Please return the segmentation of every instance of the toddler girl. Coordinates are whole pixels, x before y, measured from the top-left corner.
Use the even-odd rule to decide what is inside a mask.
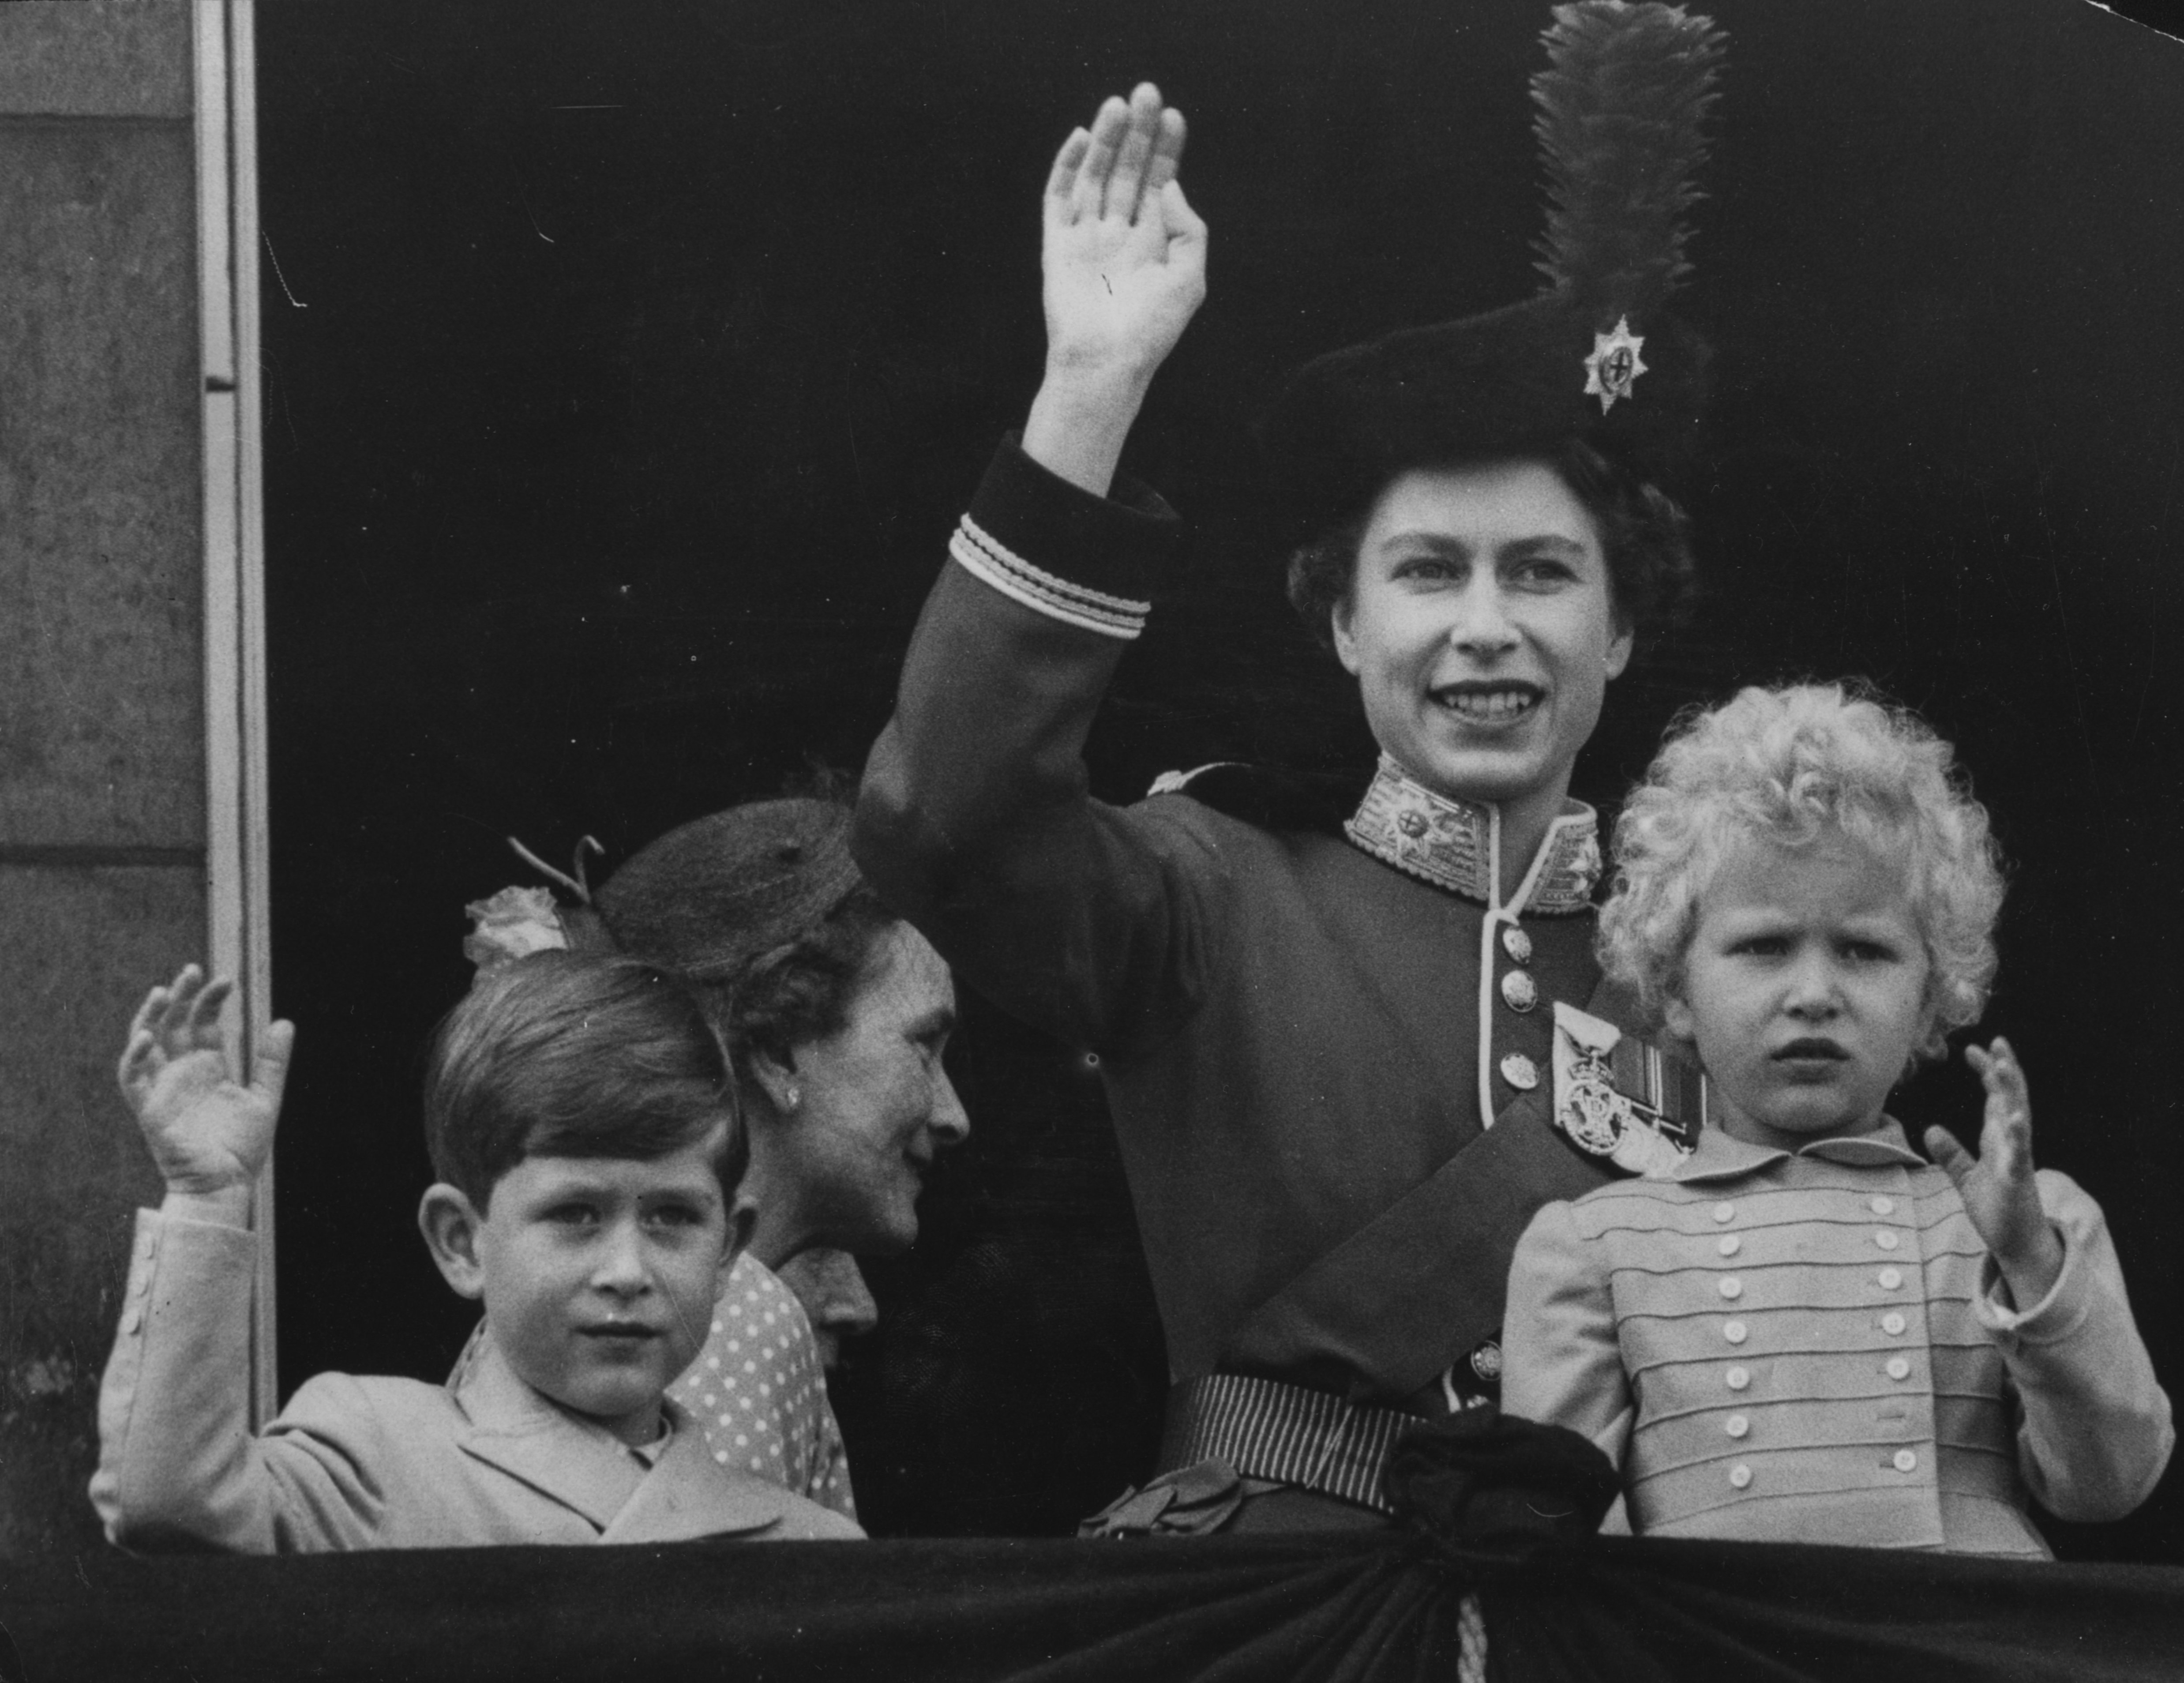
[[[1540,1211],[1514,1255],[1505,1327],[1504,1407],[1587,1435],[1619,1468],[1630,1529],[1638,1534],[1873,1545],[2046,1558],[2028,1503],[2074,1521],[2120,1519],[2152,1491],[2173,1446],[2170,1404],[2151,1371],[2098,1206],[2065,1175],[2032,1168],[2027,1084],[2006,1042],[1965,1052],[1987,1090],[1979,1156],[1933,1128],[1922,1160],[1881,1106],[1918,1058],[1943,1056],[1945,1033],[1977,1019],[1996,966],[1992,933],[2003,891],[1984,812],[1953,777],[1951,750],[1918,720],[1830,686],[1747,691],[1674,734],[1628,805],[1615,832],[1618,881],[1602,917],[1602,962],[1670,1035],[1691,1045],[1709,1080],[1708,1117],[1696,1149],[1658,1179],[1618,1182]]]

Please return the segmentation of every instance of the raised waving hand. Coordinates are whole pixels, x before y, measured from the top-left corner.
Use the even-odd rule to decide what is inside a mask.
[[[258,1050],[250,1081],[240,1083],[230,1070],[218,1021],[233,986],[226,978],[207,983],[198,966],[188,965],[169,984],[152,989],[135,1015],[118,1069],[119,1083],[171,1195],[220,1200],[232,1208],[247,1207],[249,1188],[270,1151],[293,1039],[292,1025],[281,1021],[270,1025]]]
[[[1187,131],[1181,113],[1164,105],[1156,87],[1144,82],[1127,102],[1117,97],[1104,103],[1089,128],[1073,131],[1057,153],[1043,198],[1043,293],[1048,337],[1046,375],[1025,430],[1024,448],[1037,461],[1090,491],[1104,494],[1147,387],[1204,298],[1206,228],[1186,201],[1177,173]]]
[[[2063,1247],[2041,1203],[2033,1162],[2029,1089],[2022,1067],[2006,1040],[1997,1036],[1989,1049],[1967,1046],[1964,1057],[1982,1078],[1986,1095],[1979,1154],[1975,1156],[1942,1128],[1929,1128],[1925,1137],[1929,1153],[1955,1184],[1970,1220],[2003,1274],[2019,1310],[2030,1310],[2047,1296],[2064,1266]]]

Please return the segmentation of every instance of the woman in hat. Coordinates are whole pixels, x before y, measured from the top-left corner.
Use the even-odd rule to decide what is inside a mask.
[[[1128,809],[1089,799],[1080,749],[1118,660],[1143,623],[1174,541],[1176,521],[1156,495],[1114,476],[1123,442],[1150,379],[1202,298],[1206,231],[1175,179],[1184,124],[1149,86],[1106,104],[1059,153],[1045,198],[1047,372],[1019,443],[1005,443],[952,542],[862,784],[856,852],[872,881],[972,983],[1023,1018],[1099,1054],[1166,1332],[1173,1381],[1159,1485],[1117,1512],[1124,1529],[1284,1528],[1380,1523],[1386,1454],[1404,1429],[1490,1395],[1510,1251],[1539,1206],[1687,1147],[1694,1093],[1618,1024],[1592,956],[1595,817],[1567,797],[1573,762],[1641,629],[1690,569],[1680,514],[1631,466],[1692,431],[1695,347],[1657,308],[1673,279],[1719,37],[1671,8],[1593,0],[1557,13],[1554,70],[1536,84],[1557,203],[1548,292],[1496,315],[1418,330],[1319,359],[1292,382],[1266,432],[1282,481],[1316,502],[1319,534],[1293,561],[1292,595],[1356,679],[1381,762],[1348,825],[1329,833],[1283,824],[1228,776],[1178,780]],[[1570,124],[1637,96],[1658,105],[1652,158],[1601,155],[1573,170]]]
[[[594,895],[578,877],[554,876],[580,899],[575,908],[555,906],[543,889],[512,889],[471,911],[482,925],[465,948],[482,965],[542,944],[612,948],[671,967],[694,982],[729,1051],[751,1151],[742,1192],[756,1207],[752,1236],[723,1292],[704,1351],[670,1391],[701,1424],[716,1457],[855,1517],[847,1461],[822,1379],[838,1338],[869,1328],[877,1314],[853,1257],[900,1253],[917,1236],[916,1201],[934,1156],[967,1137],[967,1119],[940,1059],[956,1017],[950,972],[923,935],[887,908],[862,879],[849,851],[850,809],[830,799],[788,799],[744,804],[697,820],[656,839],[621,865]]]

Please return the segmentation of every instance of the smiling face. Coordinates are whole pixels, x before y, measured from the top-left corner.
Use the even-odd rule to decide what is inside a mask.
[[[1705,886],[1681,977],[1681,992],[1668,999],[1664,1016],[1669,1033],[1693,1043],[1713,1088],[1720,1127],[1740,1140],[1790,1150],[1814,1139],[1865,1134],[1878,1125],[1883,1104],[1930,1028],[1930,960],[1899,870],[1839,834],[1794,850],[1753,839],[1735,846]]]
[[[1333,613],[1336,655],[1359,682],[1368,722],[1379,745],[1418,782],[1444,795],[1530,809],[1542,828],[1565,799],[1572,762],[1597,722],[1607,683],[1628,663],[1632,638],[1615,620],[1609,572],[1593,517],[1555,470],[1535,460],[1407,471],[1384,490],[1363,530],[1351,592]]]
[[[895,923],[880,937],[838,1032],[794,1045],[790,1071],[798,1096],[753,1142],[766,1152],[766,1184],[793,1189],[803,1229],[822,1245],[862,1253],[884,1254],[905,1249],[917,1236],[916,1201],[935,1153],[967,1137],[967,1118],[941,1062],[956,1017],[950,968],[923,936],[906,923]]]
[[[422,1221],[442,1270],[459,1293],[482,1300],[494,1341],[517,1376],[555,1402],[596,1420],[626,1442],[641,1444],[658,1435],[660,1395],[700,1350],[735,1249],[717,1173],[718,1134],[658,1159],[526,1156],[495,1182],[482,1218],[453,1186],[437,1185],[427,1195]]]

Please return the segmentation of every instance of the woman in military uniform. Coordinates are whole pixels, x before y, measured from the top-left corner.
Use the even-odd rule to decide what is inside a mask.
[[[1696,347],[1654,307],[1680,268],[1680,212],[1719,38],[1668,8],[1592,1],[1563,11],[1557,64],[1634,47],[1634,19],[1649,20],[1683,124],[1662,215],[1609,250],[1624,276],[1606,287],[1579,262],[1535,301],[1334,353],[1299,373],[1266,430],[1280,481],[1309,504],[1321,535],[1294,560],[1291,594],[1356,677],[1382,758],[1355,814],[1340,831],[1284,826],[1228,773],[1178,780],[1128,809],[1089,799],[1081,748],[1117,662],[1143,625],[1176,540],[1177,521],[1156,494],[1115,476],[1123,443],[1150,379],[1202,298],[1206,231],[1175,179],[1184,125],[1150,86],[1106,105],[1059,153],[1045,198],[1047,372],[1019,443],[1005,443],[958,532],[905,663],[896,714],[875,747],[863,785],[855,849],[869,878],[974,985],[1026,1021],[1098,1053],[1140,1223],[1175,1379],[1162,1458],[1172,1476],[1122,1510],[1124,1529],[1282,1528],[1378,1522],[1385,1457],[1403,1429],[1490,1393],[1509,1254],[1533,1212],[1680,1145],[1674,1075],[1619,1035],[1592,956],[1596,819],[1567,795],[1572,766],[1649,614],[1664,607],[1690,567],[1680,514],[1632,467],[1691,429]],[[1580,1127],[1554,1126],[1557,1038],[1624,1077]]]

